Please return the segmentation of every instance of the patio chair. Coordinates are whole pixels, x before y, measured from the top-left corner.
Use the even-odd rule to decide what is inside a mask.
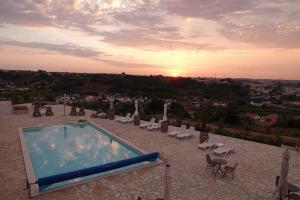
[[[233,167],[231,166],[225,166],[223,172],[223,176],[224,178],[227,174],[231,174],[232,178],[233,181],[233,179],[235,174],[234,173],[236,168],[238,164],[237,162]]]
[[[218,155],[227,156],[229,153],[234,151],[234,149],[233,142],[231,141],[227,141],[229,142],[225,143],[225,145],[221,147],[216,148],[218,149],[213,150],[214,153]]]
[[[120,122],[125,119],[129,119],[131,115],[131,113],[127,113],[125,117],[121,116],[116,118],[115,120],[118,122]]]
[[[154,123],[150,126],[147,127],[147,130],[150,131],[157,130],[161,128],[162,119],[161,121],[160,119],[158,123]]]
[[[214,170],[217,168],[217,164],[214,162],[212,160],[209,154],[206,154],[206,159],[207,165],[205,169],[205,170],[208,169],[212,169],[212,170],[214,174]]]
[[[78,113],[78,116],[84,116],[85,114],[84,107],[80,107],[80,109]]]
[[[300,200],[300,198],[299,194],[294,193],[296,192],[299,190],[296,185],[296,191],[294,188],[295,186],[291,185],[293,186],[289,186],[289,183],[288,186],[288,200]],[[276,176],[275,183],[276,187],[277,187],[279,182],[280,176]]]
[[[145,122],[139,125],[140,128],[147,128],[149,126],[153,125],[155,122],[155,118],[151,118],[149,122]]]
[[[178,134],[177,137],[177,138],[182,139],[189,138],[193,136],[195,131],[195,128],[194,127],[190,127],[190,128],[185,130],[185,133]]]
[[[288,200],[300,200],[300,195],[295,193],[293,193],[288,196]]]
[[[53,112],[51,107],[46,107],[46,116],[53,116]]]
[[[174,130],[169,132],[168,135],[173,137],[185,132],[186,128],[186,125],[181,125],[180,129],[178,130]]]
[[[198,148],[206,150],[209,150],[213,148],[217,143],[214,139],[210,139],[204,142],[199,144],[198,147]]]

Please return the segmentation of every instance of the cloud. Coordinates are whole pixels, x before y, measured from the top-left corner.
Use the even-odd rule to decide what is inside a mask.
[[[219,19],[227,15],[237,11],[242,11],[248,8],[252,1],[244,0],[171,0],[167,1],[163,1],[162,6],[167,10],[169,14],[173,15],[177,15],[185,17],[195,18],[199,18],[213,20]]]
[[[49,26],[52,24],[50,15],[48,16],[40,10],[38,4],[34,4],[28,1],[24,0],[15,1],[13,0],[9,0],[7,1],[0,1],[0,23],[8,23],[17,25],[36,26]]]
[[[278,25],[268,24],[263,25],[247,25],[237,26],[231,29],[225,27],[222,31],[223,35],[232,40],[247,43],[251,43],[261,47],[270,48],[278,48],[295,49],[300,48],[300,27],[287,27]]]
[[[123,68],[121,67],[128,68],[138,68],[147,69],[145,68],[152,69],[156,69],[161,68],[161,66],[149,64],[142,63],[128,62],[114,60],[104,59],[99,59],[99,61],[106,63],[114,67],[118,67]]]
[[[300,48],[300,36],[299,32],[300,28],[300,14],[299,9],[300,5],[300,1],[294,0],[225,0],[169,0],[162,3],[163,7],[168,11],[169,15],[174,15],[189,18],[203,19],[216,22],[220,27],[217,31],[224,37],[234,42],[247,43],[253,44],[263,48]]]
[[[158,67],[157,65],[145,64],[141,63],[129,62],[120,61],[111,59],[109,59],[102,57],[100,58],[96,56],[100,55],[107,56],[101,52],[71,44],[61,44],[63,45],[45,43],[31,42],[24,42],[9,40],[0,40],[0,47],[7,46],[25,47],[26,48],[37,49],[55,52],[58,53],[68,55],[79,57],[91,58],[91,59],[102,62],[102,63],[106,63],[114,67],[118,67],[137,68],[153,68],[151,69]],[[0,52],[2,49],[0,48]]]
[[[227,38],[231,40],[246,43],[254,44],[260,47],[269,48],[283,48],[289,49],[300,48],[300,14],[299,10],[300,6],[300,1],[286,0],[278,0],[276,1],[270,1],[267,3],[262,3],[252,7],[249,11],[242,13],[237,13],[220,22],[222,26],[219,31]]]
[[[192,43],[178,40],[154,38],[154,36],[149,35],[147,32],[140,29],[135,29],[137,30],[123,30],[116,32],[101,32],[100,34],[104,36],[104,38],[102,41],[119,46],[131,47],[138,48],[143,48],[149,50],[202,50],[213,49],[213,47],[208,44],[204,43]]]
[[[101,52],[91,49],[84,47],[79,46],[72,44],[52,44],[48,43],[32,42],[23,42],[11,40],[0,40],[0,45],[7,46],[25,47],[26,48],[37,49],[50,51],[62,54],[70,55],[80,57],[88,57],[90,58],[98,56]]]
[[[240,43],[250,43],[261,47],[274,48],[300,48],[298,37],[300,24],[300,0],[185,0],[150,0],[128,1],[106,0],[96,1],[82,0],[4,0],[0,2],[0,24],[13,24],[19,26],[50,27],[56,27],[62,29],[68,29],[83,32],[90,35],[105,37],[102,41],[110,44],[130,47],[151,49],[152,50],[183,49],[192,50],[215,49],[214,46],[218,46],[218,40],[214,40],[211,45],[204,41],[205,36],[199,34],[199,24],[194,27],[185,24],[181,26],[176,19],[184,20],[188,18],[201,19],[203,24],[209,25],[212,21],[216,24],[216,28],[211,34],[220,38]],[[196,36],[191,41],[191,35]],[[204,31],[207,26],[203,26]]]

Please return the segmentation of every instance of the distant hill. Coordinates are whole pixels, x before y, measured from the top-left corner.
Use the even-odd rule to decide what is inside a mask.
[[[101,95],[104,94],[126,94],[130,96],[143,96],[165,98],[176,98],[187,97],[226,101],[244,101],[248,99],[248,89],[240,81],[236,81],[232,79],[227,79],[226,83],[222,82],[202,82],[191,78],[177,77],[179,78],[159,76],[140,76],[121,74],[104,74],[72,73],[66,73],[38,71],[12,71],[2,70],[0,73],[0,83],[2,87],[12,84],[18,87],[24,87],[24,85],[31,88],[32,90],[50,93],[54,95],[61,95],[64,93],[72,93]]]

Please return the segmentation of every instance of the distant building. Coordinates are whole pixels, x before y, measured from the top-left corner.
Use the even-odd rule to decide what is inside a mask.
[[[282,94],[286,96],[296,95],[296,88],[292,87],[284,87],[283,86],[282,91],[283,89]]]

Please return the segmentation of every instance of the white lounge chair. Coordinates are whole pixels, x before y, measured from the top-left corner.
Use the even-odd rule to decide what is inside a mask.
[[[194,127],[190,127],[190,128],[185,130],[185,133],[178,134],[176,137],[180,139],[183,139],[192,137],[194,135],[195,129]]]
[[[198,145],[198,148],[208,150],[212,149],[217,143],[214,139],[209,139],[209,140],[202,143]]]
[[[168,135],[173,137],[185,132],[186,128],[186,125],[181,125],[180,129],[178,130],[174,130],[169,132]]]
[[[148,132],[149,131],[156,130],[160,129],[162,121],[163,120],[159,120],[159,122],[157,123],[152,124],[152,125],[147,127]]]
[[[125,119],[129,119],[131,115],[130,113],[127,113],[125,117],[123,117],[121,116],[116,118],[115,121],[120,122]]]
[[[234,151],[234,146],[232,141],[227,141],[224,146],[218,148],[212,151],[214,152],[214,153],[218,155],[227,156],[229,153]]]
[[[97,118],[104,118],[107,114],[103,112],[96,114]]]
[[[147,128],[149,126],[153,125],[155,122],[155,118],[151,118],[149,122],[148,121],[141,124],[140,125],[141,128]]]
[[[132,117],[122,119],[121,122],[121,123],[125,123],[123,124],[128,123],[132,123],[134,119],[134,115],[130,116]]]

